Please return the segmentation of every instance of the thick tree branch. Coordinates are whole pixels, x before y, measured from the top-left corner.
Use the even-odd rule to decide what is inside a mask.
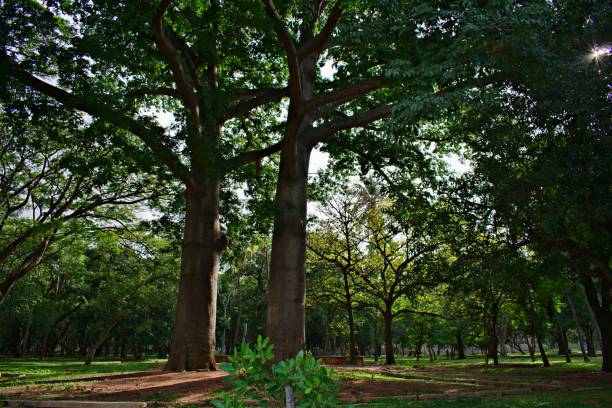
[[[304,110],[309,111],[330,104],[335,104],[335,105],[347,102],[367,94],[384,86],[385,82],[385,78],[372,78],[355,84],[349,85],[339,90],[315,96],[309,100],[304,105]]]
[[[155,95],[163,95],[179,99],[181,99],[181,96],[177,90],[172,88],[166,87],[161,87],[157,88],[151,88],[147,89],[145,88],[137,90],[129,93],[132,95],[138,96]]]
[[[367,111],[357,113],[349,117],[343,118],[322,126],[316,128],[307,136],[306,145],[312,147],[321,142],[334,133],[339,131],[358,127],[362,127],[370,123],[388,116],[392,110],[392,106],[384,105],[385,106],[380,106]]]
[[[245,152],[226,160],[223,165],[224,173],[229,172],[249,163],[262,159],[271,155],[281,150],[282,146],[282,141],[274,144],[268,147],[258,150],[249,151]]]
[[[53,239],[53,234],[43,237],[42,241],[31,254],[24,259],[23,259],[18,268],[10,272],[2,282],[0,282],[0,306],[4,301],[16,282],[30,271],[41,263],[47,250]]]
[[[431,312],[421,311],[403,308],[404,309],[400,309],[393,313],[393,317],[394,317],[400,314],[407,313],[421,315],[427,316],[436,317],[448,320],[452,320],[454,318],[433,312]]]
[[[255,94],[255,90],[254,92],[255,96],[248,98],[228,109],[223,118],[225,120],[245,116],[252,110],[267,103],[279,101],[284,97],[289,95],[289,88],[283,88],[281,89],[271,89],[263,90]]]
[[[95,96],[84,97],[75,95],[41,80],[27,72],[4,61],[0,61],[0,68],[11,76],[28,86],[44,94],[73,109],[80,110],[106,121],[118,127],[129,131],[139,137],[168,168],[171,172],[188,186],[194,186],[195,182],[191,177],[188,169],[171,150],[160,141],[164,132],[162,128],[148,126],[113,109]]]
[[[186,76],[180,61],[176,46],[164,33],[163,20],[166,12],[173,0],[162,0],[159,11],[153,20],[154,34],[154,38],[160,50],[160,52],[166,61],[173,75],[177,88],[186,107],[190,110],[194,117],[197,129],[200,130],[200,119],[199,106],[196,95]]]

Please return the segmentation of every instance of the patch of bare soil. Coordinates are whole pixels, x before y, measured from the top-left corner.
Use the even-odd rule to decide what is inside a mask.
[[[391,381],[386,381],[362,379],[342,379],[339,396],[342,401],[352,403],[380,397],[397,397],[409,395],[436,394],[447,394],[469,391],[473,391],[478,387],[468,384],[441,384],[433,382]]]

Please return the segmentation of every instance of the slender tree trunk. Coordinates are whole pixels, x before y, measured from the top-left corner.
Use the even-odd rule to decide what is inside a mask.
[[[23,356],[27,356],[29,349],[29,344],[31,329],[32,324],[33,320],[33,316],[30,316],[26,324],[25,332],[24,334],[20,345],[21,349],[21,355]]]
[[[430,363],[433,363],[434,361],[434,353],[431,346],[428,343],[426,346],[428,353],[430,361]]]
[[[526,354],[525,353],[521,347],[519,342],[517,341],[516,336],[514,336],[512,342],[513,348],[518,351],[522,354]]]
[[[391,307],[391,305],[387,305],[385,309],[384,317],[385,327],[385,357],[386,359],[385,364],[390,365],[395,364],[394,349],[393,345],[392,330],[392,323],[393,317]]]
[[[221,232],[219,220],[219,180],[203,181],[197,189],[188,188],[186,192],[187,203],[184,235],[182,249],[181,270],[177,308],[170,355],[166,368],[173,371],[208,369],[215,370],[215,338],[217,281],[220,257],[227,244],[227,237]]]
[[[289,152],[283,149],[281,153],[281,161],[275,200],[275,215],[268,289],[267,333],[274,348],[276,362],[293,357],[305,347],[305,273],[306,251],[307,181],[310,150],[300,146],[295,151]],[[291,156],[295,156],[299,164],[291,163]]]
[[[124,333],[121,337],[120,350],[120,359],[126,359],[127,355],[127,341]]]
[[[239,339],[239,334],[241,327],[241,299],[240,276],[240,272],[241,271],[237,270],[236,287],[236,298],[237,314],[236,318],[234,334],[232,342],[232,347],[240,348],[238,343]]]
[[[589,301],[585,289],[584,284],[580,284],[580,288],[584,296],[585,303],[590,315],[592,323],[594,327],[593,333],[591,334],[591,338],[593,346],[593,354],[588,354],[594,358],[596,355],[596,348],[597,350],[596,344],[602,345],[602,338],[601,333],[597,319]]]
[[[331,323],[329,305],[327,308],[327,312],[325,316],[324,337],[324,354],[326,355],[330,355],[331,353],[331,339],[330,332],[329,328]]]
[[[91,364],[95,356],[98,349],[105,341],[112,330],[119,322],[123,316],[119,315],[112,321],[106,326],[105,326],[91,346],[87,347],[85,363],[87,365]]]
[[[541,357],[543,363],[543,367],[549,367],[551,366],[546,354],[545,351],[540,335],[536,333],[536,340]]]
[[[357,353],[356,349],[355,326],[354,322],[352,296],[348,279],[348,271],[344,270],[342,271],[343,277],[344,289],[345,305],[347,313],[349,330],[349,356],[351,364],[356,364],[356,359]]]
[[[525,340],[527,345],[529,354],[532,362],[536,361],[535,360],[535,342],[534,337],[529,337],[527,336]]]
[[[356,364],[357,351],[356,347],[355,328],[353,312],[350,302],[347,307],[348,318],[349,332],[349,356],[351,364]]]
[[[587,328],[583,330],[583,331],[585,335],[585,339],[587,347],[587,355],[590,357],[595,357],[596,355],[596,350],[594,342],[594,330],[590,327]]]
[[[591,278],[583,273],[580,277],[588,303],[595,317],[601,336],[601,345],[603,361],[602,362],[602,371],[607,372],[612,372],[612,315],[610,293],[611,288],[607,285],[606,281],[602,279],[600,283],[600,296],[598,296],[596,287]]]
[[[223,304],[223,329],[221,339],[221,353],[226,354],[230,354],[230,350],[228,346],[226,341],[226,337],[228,322],[228,309],[230,298],[229,290],[226,297],[226,298]]]
[[[498,350],[498,337],[496,332],[497,326],[497,320],[496,315],[495,317],[487,318],[485,320],[485,350],[487,359],[489,358],[493,359],[493,363],[496,367],[499,365]]]
[[[376,318],[375,317],[374,324],[374,354],[375,362],[379,362],[378,361],[380,354],[379,333],[378,319]]]
[[[40,357],[43,358],[47,357],[49,353],[48,351],[49,337],[51,330],[50,328],[49,330],[45,330],[43,337],[41,342]]]
[[[570,352],[566,337],[561,321],[559,314],[553,311],[554,316],[555,315],[557,330],[557,336],[559,344],[559,353],[564,355],[567,363],[571,362]]]
[[[587,354],[585,349],[583,332],[582,332],[580,324],[573,302],[569,293],[566,293],[566,297],[568,301],[568,304],[574,320],[576,331],[578,338],[582,356],[585,362],[589,361],[589,358]]]
[[[499,339],[499,344],[502,358],[503,357],[507,357],[507,353],[506,344],[508,330],[509,322],[509,316],[505,313],[502,319],[502,322]]]

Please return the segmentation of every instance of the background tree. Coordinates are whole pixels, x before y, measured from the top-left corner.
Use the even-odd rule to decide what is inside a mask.
[[[91,229],[106,225],[119,226],[129,218],[119,209],[121,205],[134,205],[151,200],[163,200],[170,190],[163,179],[153,179],[150,173],[134,170],[134,162],[124,157],[121,148],[113,144],[114,133],[100,128],[83,126],[82,121],[70,112],[66,113],[43,101],[31,101],[9,94],[1,104],[0,125],[0,158],[2,165],[0,176],[0,263],[0,304],[4,301],[14,284],[42,262],[50,247],[86,228]]]
[[[333,195],[319,207],[319,218],[315,228],[308,234],[308,244],[309,252],[314,259],[310,262],[312,270],[308,282],[311,289],[311,296],[332,300],[342,306],[345,310],[348,324],[349,342],[349,356],[351,363],[355,364],[357,355],[354,310],[359,304],[359,293],[354,282],[364,261],[363,245],[365,245],[364,236],[364,230],[367,219],[367,208],[363,200],[363,196],[359,186],[347,187],[343,195]]]

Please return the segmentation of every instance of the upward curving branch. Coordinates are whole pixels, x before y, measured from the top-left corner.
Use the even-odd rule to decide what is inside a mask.
[[[283,47],[286,54],[290,77],[289,81],[290,97],[296,101],[300,101],[302,98],[302,81],[297,52],[295,42],[292,37],[275,8],[273,0],[262,0],[265,6],[266,12],[273,22],[273,27],[276,34]]]
[[[188,186],[195,186],[195,182],[191,176],[189,170],[180,160],[173,151],[162,143],[161,138],[164,132],[162,128],[149,126],[114,109],[94,96],[86,97],[75,95],[48,83],[17,67],[4,61],[0,61],[0,72],[4,72],[26,85],[54,99],[68,107],[79,110],[106,121],[122,129],[129,131],[141,139],[166,166],[176,176]]]
[[[289,96],[289,89],[287,88],[277,89],[271,88],[267,89],[257,90],[243,93],[244,99],[234,106],[229,108],[223,118],[223,120],[227,120],[233,118],[245,116],[253,109],[271,102],[279,101],[284,97]]]
[[[300,47],[297,52],[300,59],[305,57],[314,53],[321,53],[326,47],[332,34],[338,23],[343,13],[343,9],[340,5],[340,2],[336,2],[331,11],[324,26],[319,33]]]
[[[363,127],[375,121],[383,118],[389,115],[392,111],[392,106],[388,105],[382,105],[366,111],[356,113],[352,115],[315,128],[312,133],[309,134],[305,141],[306,145],[312,147],[321,142],[334,133],[343,130],[360,127]]]
[[[186,107],[190,110],[194,117],[197,129],[199,130],[201,126],[200,121],[200,117],[199,106],[196,95],[191,84],[189,83],[179,58],[179,54],[175,45],[164,33],[163,19],[173,0],[162,0],[159,10],[152,22],[154,30],[154,38],[160,50],[160,52],[166,61],[173,75],[173,77],[182,100]]]
[[[332,104],[336,105],[348,102],[362,96],[379,89],[386,84],[385,78],[381,77],[369,79],[350,85],[338,90],[318,95],[305,102],[304,107],[305,111],[309,111],[321,107],[328,104]]]

